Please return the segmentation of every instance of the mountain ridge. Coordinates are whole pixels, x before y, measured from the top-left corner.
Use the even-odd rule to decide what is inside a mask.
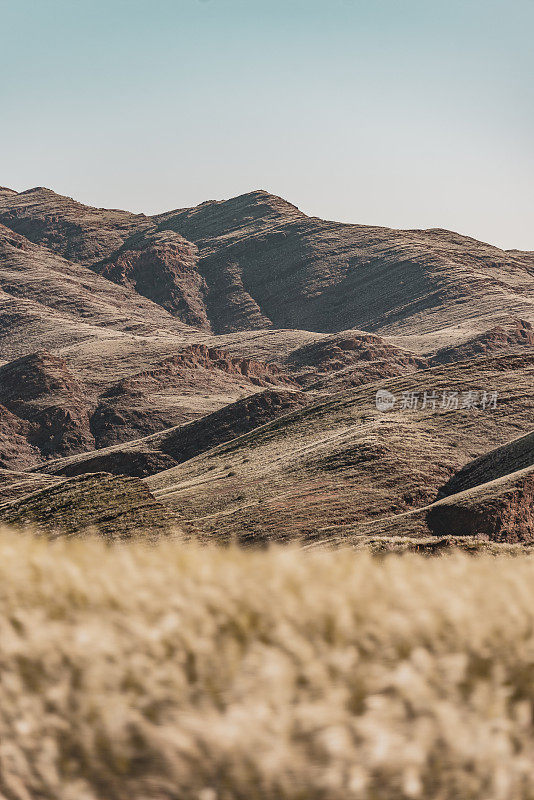
[[[485,318],[496,319],[495,306],[533,318],[534,260],[531,253],[504,250],[443,229],[401,231],[383,227],[330,222],[310,217],[284,199],[259,189],[224,201],[209,201],[192,208],[175,210],[150,217],[125,211],[92,208],[42,188],[0,197],[0,223],[67,258],[73,258],[120,284],[134,285],[138,292],[166,308],[187,324],[194,324],[218,334],[254,328],[296,328],[330,333],[353,327],[381,333],[399,333],[424,326],[428,329],[453,324],[452,304],[463,317],[485,325]]]
[[[84,475],[102,471],[142,478],[190,535],[251,543],[298,538],[356,543],[375,535],[433,535],[425,522],[425,508],[441,507],[435,494],[450,481],[454,487],[471,461],[532,430],[532,359],[534,355],[534,253],[500,249],[442,228],[406,231],[322,220],[263,190],[152,216],[87,206],[40,186],[24,192],[0,189],[0,459],[3,500],[18,499],[42,484],[45,506],[60,475]],[[465,520],[470,536],[485,535],[529,501],[531,485],[506,478],[513,491],[488,489],[451,501],[450,524]],[[492,412],[460,407],[450,414],[402,413],[400,395],[426,392],[430,381],[442,394],[454,387],[463,395],[499,392],[499,404]],[[396,408],[383,415],[374,402],[378,389],[396,393]],[[529,541],[533,516],[521,510],[522,541]],[[503,537],[515,535],[506,521]]]

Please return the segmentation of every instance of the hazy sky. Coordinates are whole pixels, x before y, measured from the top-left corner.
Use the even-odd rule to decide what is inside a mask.
[[[151,213],[263,188],[285,197],[307,213],[331,219],[406,228],[447,227],[508,248],[534,249],[534,0],[64,0],[0,0],[1,184],[20,190],[41,184],[93,205],[125,208]]]

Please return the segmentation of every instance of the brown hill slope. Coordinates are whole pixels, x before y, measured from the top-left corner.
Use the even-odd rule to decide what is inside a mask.
[[[382,518],[372,523],[363,523],[351,532],[357,541],[368,542],[402,536],[420,541],[431,534],[442,538],[441,547],[456,537],[476,536],[479,540],[514,543],[534,542],[533,488],[534,452],[534,433],[531,432],[469,462],[454,474],[437,492],[437,502],[413,511]],[[433,549],[431,538],[423,547]],[[347,539],[340,537],[338,541],[343,542]]]
[[[530,322],[520,319],[515,319],[506,324],[497,325],[478,335],[456,345],[439,349],[433,356],[431,360],[432,364],[447,363],[477,357],[483,355],[489,355],[510,352],[526,347],[534,350],[534,327]]]
[[[0,469],[0,503],[11,501],[30,494],[43,488],[52,486],[57,484],[61,479],[49,475],[45,475],[37,473],[19,472]]]
[[[467,464],[455,474],[451,478],[439,491],[439,497],[444,497],[464,491],[485,483],[499,479],[509,474],[534,466],[534,431],[486,453],[475,460]]]
[[[136,215],[125,211],[93,208],[82,204],[69,197],[62,196],[44,187],[36,187],[20,193],[12,192],[0,196],[0,222],[28,239],[70,260],[88,265],[105,257],[120,247],[125,239],[136,230],[148,225],[148,219],[143,215]]]
[[[94,447],[95,441],[90,429],[89,406],[83,387],[70,372],[64,360],[41,350],[0,367],[0,405],[21,421],[18,433],[24,435],[30,447],[38,450],[41,456],[84,451]],[[0,460],[0,465],[4,466],[12,462]]]
[[[354,529],[359,523],[394,515],[430,504],[447,479],[466,463],[506,440],[530,430],[534,413],[534,353],[527,356],[506,356],[438,367],[359,388],[294,413],[147,480],[157,497],[177,510],[190,527],[207,536],[228,537],[238,532],[245,539],[286,538],[296,536],[322,537]],[[498,392],[497,407],[440,408],[442,396],[458,391],[459,406],[469,393]],[[399,398],[392,412],[378,412],[374,397],[378,388],[390,390]],[[419,392],[419,408],[403,408],[402,392],[409,402],[411,392]],[[420,407],[425,390],[429,396],[436,392],[436,409]]]
[[[205,282],[197,270],[198,252],[196,247],[174,231],[167,230],[138,233],[129,238],[119,250],[106,259],[94,265],[93,269],[103,276],[119,284],[130,286],[140,294],[154,301],[187,324],[210,330],[210,326],[205,309],[205,296],[207,289]]]
[[[18,469],[35,465],[45,457],[66,456],[135,439],[199,417],[257,391],[258,387],[293,386],[293,382],[279,367],[250,359],[232,356],[225,351],[200,345],[192,345],[143,371],[119,380],[102,391],[76,377],[64,358],[42,350],[0,366],[0,467]]]
[[[0,360],[10,360],[39,349],[50,350],[88,340],[112,341],[118,338],[132,343],[139,336],[164,335],[183,339],[191,330],[154,303],[139,296],[135,291],[116,285],[78,264],[72,263],[0,225]]]
[[[534,466],[530,466],[525,469],[511,473],[440,500],[431,506],[426,513],[426,521],[433,533],[439,536],[448,535],[474,535],[483,536],[495,541],[532,543],[534,539]]]
[[[293,382],[280,367],[253,359],[231,356],[225,351],[199,344],[183,348],[174,355],[154,364],[151,368],[129,376],[114,384],[100,395],[96,409],[91,420],[91,427],[98,447],[104,447],[136,438],[195,419],[256,391],[258,387],[279,386],[294,386]]]
[[[127,539],[137,535],[146,538],[152,538],[159,534],[169,534],[177,531],[175,517],[169,510],[156,501],[147,488],[138,479],[113,476],[102,473],[69,479],[41,489],[18,499],[0,505],[0,520],[13,526],[22,527],[28,526],[51,536],[79,534],[96,531],[107,539]]]
[[[98,471],[142,477],[149,476],[188,460],[225,441],[229,441],[293,410],[304,407],[310,401],[306,394],[285,389],[267,389],[246,397],[198,420],[120,445],[103,448],[97,451],[55,460],[40,465],[36,469],[48,474],[69,476]]]
[[[349,331],[329,336],[291,351],[285,362],[285,366],[291,370],[299,383],[307,388],[326,391],[338,391],[344,388],[349,388],[380,379],[408,373],[429,366],[428,359],[409,351],[390,344],[378,335],[360,331]]]
[[[400,231],[369,226],[347,225],[307,217],[285,201],[264,192],[255,192],[225,202],[204,204],[198,208],[159,216],[159,227],[174,229],[199,246],[199,269],[208,286],[208,315],[216,332],[247,327],[265,327],[266,321],[276,327],[296,327],[311,330],[336,331],[356,327],[369,331],[396,332],[437,329],[464,320],[491,319],[503,309],[517,314],[522,309],[528,319],[533,313],[532,292],[534,277],[529,254],[509,253],[448,231]]]
[[[480,333],[513,313],[531,322],[534,318],[534,270],[531,254],[503,250],[448,231],[401,231],[378,227],[342,224],[308,217],[282,199],[260,190],[223,202],[208,202],[194,208],[170,212],[151,218],[120,212],[88,208],[44,189],[0,198],[0,221],[34,240],[137,288],[186,320],[211,328],[215,333],[271,327],[333,332],[354,328],[383,333],[426,333],[463,324]],[[150,285],[150,274],[157,275],[157,285]],[[184,238],[174,241],[169,231]],[[133,244],[124,244],[134,234]]]
[[[191,530],[228,537],[239,529],[243,538],[319,536],[335,528],[338,534],[427,505],[453,473],[474,458],[532,429],[534,263],[531,253],[507,252],[446,231],[403,231],[328,222],[308,217],[284,200],[262,191],[151,217],[88,207],[43,189],[20,193],[0,191],[0,419],[0,465],[20,471],[58,454],[70,457],[64,469],[100,468],[146,475],[173,466],[172,470],[150,478],[150,483],[183,516]],[[403,409],[399,395],[414,388],[420,391],[500,392],[497,408]],[[399,397],[392,413],[377,412],[373,394],[379,387],[394,391]],[[316,405],[269,422],[312,398]],[[345,393],[317,403],[339,389]],[[309,395],[297,399],[296,386]]]

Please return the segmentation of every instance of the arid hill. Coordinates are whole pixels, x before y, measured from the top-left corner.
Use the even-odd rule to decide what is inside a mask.
[[[353,328],[382,333],[429,333],[461,323],[481,332],[511,313],[533,321],[534,270],[532,254],[503,250],[445,230],[401,231],[384,228],[336,223],[308,217],[288,202],[260,190],[226,201],[204,203],[195,208],[173,211],[151,218],[124,212],[93,209],[42,188],[0,197],[0,223],[67,258],[74,259],[152,298],[184,321],[213,329],[213,333],[273,327],[332,332]]]
[[[369,536],[433,535],[425,516],[440,500],[508,476],[528,466],[533,444],[525,438],[520,456],[489,452],[533,431],[534,254],[500,249],[445,230],[407,231],[331,222],[309,217],[285,200],[263,191],[152,216],[90,207],[41,187],[22,192],[0,189],[0,459],[3,499],[21,501],[37,485],[46,492],[55,485],[43,473],[82,476],[96,471],[145,478],[161,502],[180,518],[186,531],[207,538],[253,542],[295,538],[356,543]],[[375,404],[377,390],[395,394],[394,408],[383,413]],[[440,406],[442,396],[457,392],[458,407]],[[471,537],[488,535],[483,523],[468,530]],[[531,518],[525,514],[520,539],[526,542]],[[440,537],[462,536],[459,529]],[[494,408],[488,398],[499,395]]]
[[[36,352],[0,366],[0,423],[4,432],[0,443],[0,467],[18,469],[36,464],[45,457],[62,456],[89,451],[138,438],[202,416],[213,409],[218,409],[243,396],[252,395],[260,387],[293,386],[294,382],[281,368],[263,362],[232,356],[225,351],[200,345],[191,345],[149,369],[120,380],[99,393],[94,388],[75,377],[64,358],[44,351]]]
[[[534,543],[534,466],[529,467],[440,500],[430,507],[426,515],[426,520],[429,527],[435,535],[481,535],[495,541]]]
[[[325,538],[345,532],[348,539],[358,534],[358,526],[428,505],[435,500],[439,489],[462,465],[531,427],[534,416],[534,352],[525,357],[516,355],[477,359],[420,371],[404,377],[369,384],[316,403],[147,480],[155,495],[180,513],[183,521],[209,537],[228,537],[236,530],[245,541],[275,538]],[[378,389],[386,389],[397,397],[396,405],[389,413],[376,410],[375,395]],[[499,393],[496,407],[481,408],[484,394]],[[452,391],[458,392],[458,408],[440,406]],[[418,408],[403,407],[403,392],[409,404],[412,393],[418,393]],[[478,407],[461,407],[473,391],[478,395]],[[425,392],[436,397],[426,408],[421,408]]]
[[[62,196],[44,187],[37,187],[18,193],[10,191],[0,196],[2,202],[1,221],[8,227],[35,243],[72,261],[88,265],[107,256],[119,248],[125,239],[135,231],[147,225],[148,219],[143,215],[137,215],[124,211],[92,208],[67,197]]]
[[[481,456],[475,460],[467,464],[453,476],[440,490],[438,497],[444,497],[458,493],[525,469],[534,466],[534,430],[526,435],[512,441]]]
[[[296,409],[304,407],[311,399],[305,393],[280,389],[268,389],[244,398],[198,420],[120,445],[103,448],[85,454],[54,460],[40,465],[35,469],[46,474],[72,476],[86,472],[105,471],[116,474],[146,477],[186,461],[224,442],[230,441]]]
[[[18,528],[30,528],[50,536],[84,534],[95,531],[107,539],[128,539],[135,536],[152,539],[161,534],[179,534],[176,519],[169,510],[155,500],[145,485],[135,478],[120,477],[99,473],[61,481],[0,505],[0,521]]]

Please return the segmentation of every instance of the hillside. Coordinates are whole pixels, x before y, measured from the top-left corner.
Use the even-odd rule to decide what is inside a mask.
[[[83,206],[43,188],[0,198],[0,222],[34,242],[88,266],[115,281],[132,286],[188,323],[211,329],[215,333],[272,327],[331,332],[354,328],[383,333],[426,333],[461,324],[479,332],[512,313],[534,322],[534,269],[532,254],[503,250],[445,230],[409,231],[335,223],[309,217],[282,199],[259,190],[228,201],[204,203],[194,208],[168,212],[152,218]]]
[[[204,415],[209,411],[223,407],[241,397],[253,394],[259,387],[294,386],[293,381],[281,368],[251,359],[234,357],[221,350],[198,344],[178,350],[175,354],[145,370],[122,379],[101,391],[75,376],[63,357],[40,351],[0,366],[0,420],[3,424],[3,436],[0,445],[0,467],[19,468],[32,465],[46,457],[65,456],[128,441]]]
[[[533,430],[534,264],[532,253],[505,251],[445,230],[407,231],[331,222],[309,217],[289,202],[263,191],[152,216],[90,207],[41,187],[24,192],[0,191],[0,467],[10,474],[77,476],[101,471],[142,478],[190,534],[255,543],[296,538],[356,543],[371,535],[433,535],[424,514],[441,497],[474,488],[463,476],[471,462]],[[497,408],[403,409],[402,393],[454,392],[460,396],[498,392]],[[5,500],[21,499],[33,486],[30,478],[5,479]],[[501,475],[482,467],[482,484],[525,468],[524,459],[507,459]],[[391,391],[398,399],[393,411],[377,410],[376,391]]]
[[[430,504],[450,476],[470,460],[532,428],[534,413],[534,351],[526,355],[485,358],[432,368],[333,395],[331,399],[310,406],[146,480],[157,497],[179,512],[183,523],[209,537],[241,536],[244,541],[261,541],[272,538],[327,538],[345,531],[349,537],[357,533],[357,524],[394,515]],[[382,412],[375,407],[376,390],[385,389],[402,399],[402,392],[436,393],[436,408],[403,409],[400,401],[392,411]],[[496,409],[466,408],[440,410],[441,397],[452,388],[459,393],[493,391],[499,393]]]
[[[155,500],[145,485],[136,479],[109,475],[105,473],[97,473],[55,482],[19,497],[0,504],[0,521],[19,529],[29,529],[51,537],[96,534],[108,540],[120,540],[138,537],[151,541],[161,535],[178,535],[179,531],[175,516],[166,508]]]
[[[85,472],[106,471],[111,473],[141,477],[149,476],[186,461],[222,443],[233,439],[307,404],[309,400],[306,394],[285,389],[269,389],[245,397],[193,422],[165,430],[155,434],[120,445],[102,448],[95,451],[46,462],[34,468],[39,472],[54,475],[79,475]]]

